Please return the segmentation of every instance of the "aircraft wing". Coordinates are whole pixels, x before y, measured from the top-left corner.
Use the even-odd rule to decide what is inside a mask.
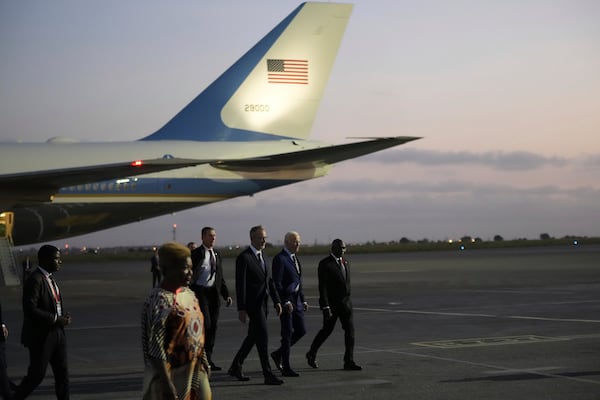
[[[329,165],[375,152],[419,139],[421,137],[399,136],[397,137],[388,137],[372,138],[367,141],[358,142],[340,145],[335,145],[300,151],[239,160],[218,161],[210,164],[214,167],[229,170],[260,171],[278,170],[292,168],[314,167],[316,165]]]
[[[202,164],[207,160],[184,159],[178,158],[159,158],[161,159],[138,160],[130,162],[103,164],[47,170],[33,171],[23,173],[5,174],[0,175],[0,183],[6,196],[1,196],[3,203],[7,202],[6,197],[10,199],[9,203],[25,201],[49,201],[59,188],[81,184],[140,175]]]

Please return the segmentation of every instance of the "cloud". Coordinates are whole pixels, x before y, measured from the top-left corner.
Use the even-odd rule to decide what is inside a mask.
[[[411,148],[405,148],[392,151],[383,152],[359,159],[361,162],[378,162],[386,164],[393,163],[413,163],[421,165],[433,166],[452,165],[476,165],[485,166],[496,170],[513,171],[533,170],[547,166],[562,167],[570,163],[568,158],[554,156],[550,157],[524,151],[505,152],[501,151],[493,152],[476,153],[465,151],[455,151],[449,152],[430,150],[423,150]],[[600,155],[589,159],[593,162],[600,163]]]
[[[493,183],[480,183],[458,179],[433,181],[419,181],[415,180],[407,181],[394,181],[387,179],[362,179],[359,183],[351,178],[322,181],[306,183],[307,187],[300,189],[291,186],[286,195],[294,198],[311,199],[319,192],[320,199],[343,198],[346,203],[366,198],[378,198],[391,197],[395,198],[436,197],[443,197],[452,198],[460,195],[479,198],[496,197],[509,198],[513,197],[526,198],[540,198],[551,197],[572,198],[595,197],[600,196],[600,190],[584,186],[573,188],[565,188],[557,185],[547,184],[521,187],[509,184]],[[309,184],[312,188],[307,188]]]
[[[539,171],[499,171],[473,167],[474,160],[485,160],[484,155],[470,158],[470,165],[454,165],[450,168],[441,162],[458,163],[456,153],[424,151],[407,153],[420,160],[418,165],[400,165],[404,152],[397,151],[386,166],[366,165],[360,158],[337,165],[327,177],[303,182],[184,211],[71,240],[72,245],[79,243],[88,245],[155,244],[172,240],[172,224],[177,223],[177,241],[199,240],[201,226],[210,225],[217,229],[219,244],[248,244],[248,228],[261,223],[267,227],[270,242],[280,244],[285,233],[292,229],[300,232],[304,243],[327,243],[337,237],[353,242],[397,240],[401,238],[440,240],[467,235],[489,239],[498,234],[506,238],[538,238],[542,232],[554,236],[577,235],[598,236],[600,223],[600,190],[590,170],[580,168],[585,160],[590,166],[599,165],[600,157],[588,156],[561,160],[569,165],[558,172],[566,175],[566,179],[558,179],[556,168],[543,168]],[[389,156],[384,152],[370,161],[383,162]],[[552,158],[539,157],[538,162],[554,165]],[[422,168],[432,159],[439,161],[430,168]],[[586,179],[582,178],[582,171],[586,172]]]
[[[584,167],[591,168],[596,168],[600,167],[600,154],[595,154],[597,155],[587,155],[582,157],[582,161],[581,163]]]
[[[600,189],[585,187],[565,188],[552,184],[519,187],[508,184],[490,183],[475,183],[458,179],[449,181],[429,182],[389,182],[372,180],[357,182],[350,177],[344,179],[320,179],[258,193],[254,196],[237,198],[69,240],[74,245],[158,244],[172,239],[172,224],[177,222],[177,240],[183,242],[200,239],[200,229],[207,224],[217,229],[219,245],[248,243],[248,228],[261,223],[267,228],[270,243],[281,243],[284,233],[291,229],[300,231],[304,243],[328,243],[338,236],[349,242],[382,241],[397,240],[401,238],[440,240],[468,235],[490,240],[496,233],[506,238],[538,238],[541,233],[548,233],[553,236],[577,235],[598,236],[600,223]]]

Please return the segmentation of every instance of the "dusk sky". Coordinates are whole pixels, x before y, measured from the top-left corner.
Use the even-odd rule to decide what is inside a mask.
[[[538,238],[540,234],[600,236],[600,2],[595,0],[449,1],[357,0],[313,129],[312,139],[340,144],[355,136],[422,136],[421,140],[335,166],[329,175],[322,178],[54,243],[95,246],[158,244],[172,239],[172,224],[177,224],[177,241],[200,240],[201,226],[210,225],[217,229],[217,244],[247,244],[250,225],[264,224],[272,242],[280,242],[287,230],[299,230],[304,243],[327,243],[338,236],[349,242],[459,238],[465,235],[484,238]],[[298,5],[296,1],[123,1],[0,1],[0,141],[42,142],[58,135],[85,141],[133,141],[156,131]]]

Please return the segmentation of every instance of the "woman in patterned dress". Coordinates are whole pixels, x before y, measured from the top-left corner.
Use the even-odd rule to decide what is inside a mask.
[[[160,266],[163,273],[163,280],[160,286],[153,289],[144,304],[142,316],[142,343],[145,366],[143,393],[143,400],[211,400],[212,396],[209,381],[210,371],[204,349],[203,316],[194,293],[188,286],[192,276],[190,250],[186,247],[177,243],[166,243],[158,249]]]

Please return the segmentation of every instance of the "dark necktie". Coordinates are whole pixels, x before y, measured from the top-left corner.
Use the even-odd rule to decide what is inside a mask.
[[[257,256],[262,268],[265,273],[266,271],[265,264],[264,260],[262,256],[262,254],[259,250],[259,252],[257,252]]]
[[[292,259],[294,263],[297,272],[300,276],[300,270],[298,261],[296,256],[294,255],[296,254],[292,254]]]
[[[345,266],[343,260],[344,259],[340,257],[339,259],[339,263],[343,277],[346,281],[346,271]]]
[[[214,251],[211,249],[209,249],[210,254],[210,258],[209,261],[211,270],[209,280],[215,275],[216,271],[216,260]]]

